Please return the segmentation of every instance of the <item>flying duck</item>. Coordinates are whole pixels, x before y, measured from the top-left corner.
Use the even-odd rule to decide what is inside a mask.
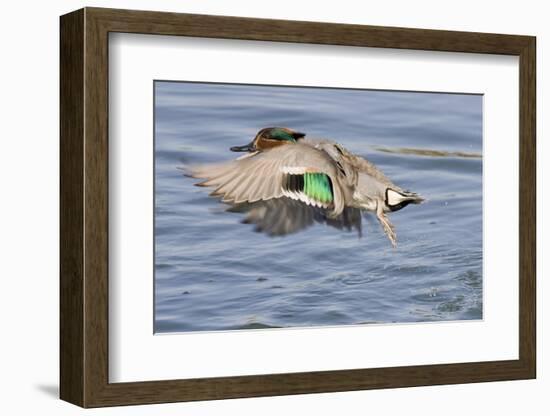
[[[222,201],[231,205],[231,210],[248,212],[247,222],[256,224],[259,229],[273,235],[287,234],[301,229],[314,222],[323,222],[339,228],[360,228],[361,213],[366,211],[374,213],[394,248],[397,244],[395,229],[388,217],[388,213],[398,211],[410,204],[420,204],[424,199],[415,193],[404,190],[392,182],[371,162],[350,152],[341,145],[333,141],[308,139],[305,134],[283,127],[268,127],[260,130],[248,145],[231,147],[232,152],[246,152],[243,156],[231,161],[191,167],[190,176],[203,180],[196,186],[213,187],[212,196],[220,197]]]

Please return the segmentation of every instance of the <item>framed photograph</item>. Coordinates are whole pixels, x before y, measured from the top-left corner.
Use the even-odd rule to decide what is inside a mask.
[[[461,32],[90,8],[61,16],[61,211],[60,398],[83,407],[92,407],[526,379],[536,377],[535,288],[536,243],[535,136],[535,37]]]

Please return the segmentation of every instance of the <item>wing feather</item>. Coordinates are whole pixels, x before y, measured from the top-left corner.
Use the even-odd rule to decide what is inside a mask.
[[[265,201],[260,201],[251,204],[247,203],[232,205],[228,210],[232,212],[238,212],[246,214],[243,223],[254,224],[256,231],[262,232],[272,236],[281,236],[298,232],[314,224],[315,222],[328,225],[338,229],[350,231],[356,230],[361,237],[362,223],[362,217],[360,209],[346,207],[340,215],[333,217],[329,217],[326,210],[302,203],[302,202],[285,197]]]
[[[325,152],[306,144],[294,144],[281,146],[228,162],[191,167],[191,176],[204,180],[196,185],[215,188],[211,195],[222,197],[222,201],[236,203],[266,201],[284,196],[301,201],[309,205],[326,208],[330,207],[336,215],[340,214],[344,207],[344,196],[337,179],[338,173],[334,160]],[[330,204],[326,201],[321,201],[297,191],[286,191],[284,187],[286,176],[291,172],[295,174],[300,173],[323,173],[329,177],[332,183],[333,200]]]

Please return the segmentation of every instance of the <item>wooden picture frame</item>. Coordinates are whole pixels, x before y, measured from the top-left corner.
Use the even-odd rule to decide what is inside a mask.
[[[62,16],[60,21],[61,39],[61,77],[60,106],[61,160],[60,325],[60,395],[62,399],[83,407],[91,407],[344,391],[536,378],[536,274],[536,242],[535,55],[535,37],[524,36],[291,21],[92,8],[86,8]],[[108,374],[108,169],[108,36],[110,32],[305,43],[509,55],[519,56],[520,183],[519,230],[519,359],[515,360],[296,373],[121,383],[109,383]]]

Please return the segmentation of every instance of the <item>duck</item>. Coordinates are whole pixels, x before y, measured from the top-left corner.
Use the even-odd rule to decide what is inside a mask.
[[[370,161],[347,150],[343,145],[329,139],[310,139],[304,133],[285,127],[267,127],[260,129],[249,144],[229,148],[233,152],[241,152],[245,154],[230,161],[193,166],[188,176],[202,180],[194,185],[213,188],[211,195],[232,206],[234,211],[245,211],[250,214],[246,222],[254,223],[274,234],[286,234],[297,230],[315,221],[327,223],[338,228],[354,226],[362,218],[358,213],[373,213],[393,247],[398,246],[395,228],[389,218],[388,214],[398,211],[411,204],[420,204],[425,200],[419,194],[403,189],[395,184],[378,168]]]

